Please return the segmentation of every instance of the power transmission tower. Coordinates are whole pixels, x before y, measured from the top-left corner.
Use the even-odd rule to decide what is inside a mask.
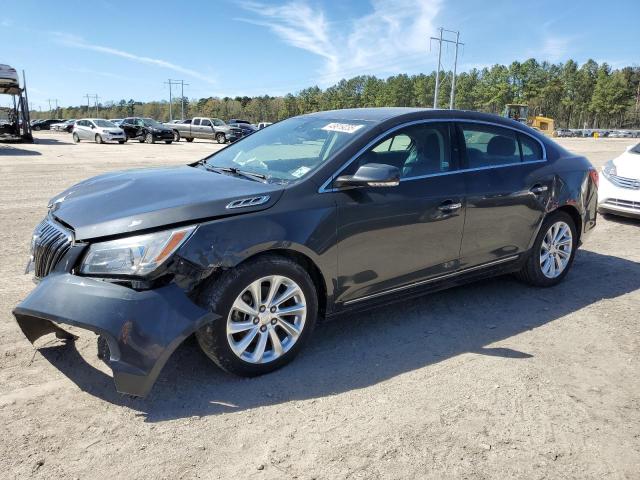
[[[169,113],[170,117],[169,121],[173,121],[172,114],[172,85],[181,85],[181,119],[184,120],[184,85],[188,86],[189,84],[184,82],[184,80],[176,80],[168,79],[168,81],[163,83],[169,85]]]
[[[441,27],[439,29],[439,37],[430,37],[430,41],[434,40],[438,42],[438,64],[436,74],[436,83],[435,87],[433,109],[438,108],[438,98],[440,83],[440,75],[442,52],[442,46],[443,42],[448,43],[455,44],[455,56],[453,74],[450,97],[450,103],[449,108],[453,110],[455,97],[455,85],[457,70],[458,50],[459,46],[464,44],[459,41],[460,33],[459,31],[448,30]],[[444,32],[451,33],[456,35],[456,41],[444,38]]]
[[[89,116],[90,108],[91,110],[90,104],[90,100],[93,99],[94,101],[94,105],[96,113],[96,117],[97,119],[99,115],[99,111],[98,100],[101,98],[96,94],[85,94],[83,98],[87,98],[87,116]]]

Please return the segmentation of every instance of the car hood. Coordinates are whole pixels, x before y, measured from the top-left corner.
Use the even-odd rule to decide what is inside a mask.
[[[617,175],[622,177],[640,179],[640,154],[627,151],[612,161],[616,167]]]
[[[266,209],[275,204],[282,194],[283,185],[267,184],[229,175],[212,172],[198,167],[183,166],[181,167],[132,170],[101,175],[79,183],[51,199],[49,207],[53,216],[74,229],[76,240],[82,240],[115,235],[172,225],[199,221],[232,214],[237,214]],[[225,208],[231,201],[256,196],[268,196],[269,200],[260,205],[231,209]]]

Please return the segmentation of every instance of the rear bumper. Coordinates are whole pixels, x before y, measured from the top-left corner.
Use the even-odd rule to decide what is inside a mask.
[[[177,285],[171,284],[154,290],[136,291],[126,287],[102,281],[64,273],[50,275],[44,278],[22,303],[13,312],[18,324],[27,338],[32,342],[48,333],[54,333],[61,338],[74,338],[60,327],[66,324],[89,330],[103,336],[109,346],[110,362],[116,388],[119,392],[144,397],[151,389],[166,361],[181,342],[205,324],[215,320],[217,316],[194,304]]]

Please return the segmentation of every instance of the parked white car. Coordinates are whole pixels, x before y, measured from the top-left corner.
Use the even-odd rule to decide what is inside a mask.
[[[78,143],[82,140],[94,141],[97,143],[103,143],[111,141],[116,141],[121,144],[125,143],[127,140],[124,130],[123,130],[111,121],[104,119],[80,119],[75,122],[72,132],[74,142]]]
[[[601,212],[640,218],[640,143],[629,146],[622,155],[606,163],[602,170],[602,176],[599,187],[599,201],[598,205]]]

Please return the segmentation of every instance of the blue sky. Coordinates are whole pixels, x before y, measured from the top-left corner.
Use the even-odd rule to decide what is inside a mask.
[[[0,0],[0,36],[0,61],[26,71],[32,107],[48,110],[47,98],[57,98],[61,106],[85,103],[84,94],[97,93],[103,101],[126,99],[147,100],[168,98],[167,78],[186,80],[185,94],[189,97],[283,94],[316,84],[325,87],[342,78],[363,74],[386,76],[398,73],[430,72],[436,68],[437,49],[429,49],[429,40],[439,26],[460,32],[464,45],[458,65],[463,70],[532,57],[555,62],[573,58],[580,62],[589,58],[610,63],[614,67],[640,64],[640,30],[637,25],[638,0],[605,1],[568,1],[372,0],[209,1],[126,1],[107,0],[77,1]],[[453,49],[444,50],[443,68],[450,68],[453,62]]]

